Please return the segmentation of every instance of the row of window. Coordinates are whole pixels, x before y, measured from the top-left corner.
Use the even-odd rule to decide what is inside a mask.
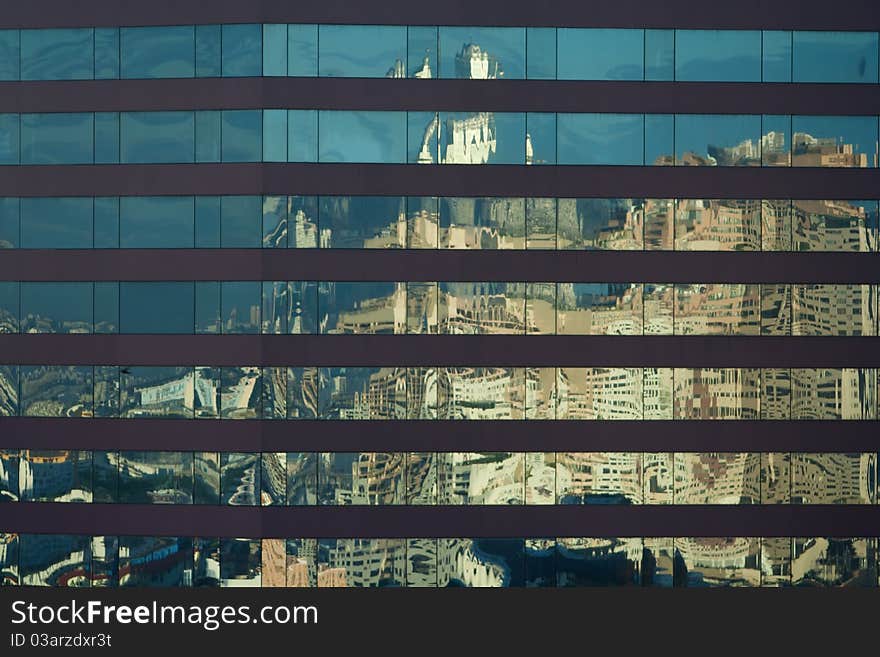
[[[268,539],[181,537],[101,536],[0,533],[0,585],[72,587],[206,587],[229,586],[278,587],[551,587],[637,586],[656,587],[878,587],[878,542],[876,538],[816,537],[675,537],[443,538],[272,538]],[[205,620],[209,631],[220,626],[215,617]]]
[[[0,114],[0,165],[64,164],[265,162],[614,165],[869,167],[878,166],[878,116],[626,114],[595,113],[437,112],[255,109],[179,111]]]
[[[53,451],[0,449],[0,501],[230,505],[234,506],[365,505],[532,505],[633,504],[637,505],[870,504],[877,503],[877,453],[701,452],[651,453],[629,452],[458,452],[452,453],[400,452],[245,453],[231,452]]]
[[[1,365],[0,370],[0,416],[216,419],[315,420],[873,420],[878,418],[878,370],[863,368],[761,368],[455,367],[216,367]]]
[[[0,248],[51,249],[130,248],[309,248],[510,249],[776,251],[873,251],[877,249],[878,200],[555,198],[355,196],[132,196],[26,198],[0,197]]]
[[[209,281],[193,282],[0,282],[0,333],[247,334],[493,334],[558,335],[752,335],[877,336],[877,286],[865,284],[750,284],[716,283],[661,284],[623,283],[399,282]]]
[[[232,76],[297,76],[316,77],[603,80],[878,83],[878,36],[877,32],[631,29],[275,24],[228,24],[148,27],[0,30],[0,80],[48,80],[177,78]]]

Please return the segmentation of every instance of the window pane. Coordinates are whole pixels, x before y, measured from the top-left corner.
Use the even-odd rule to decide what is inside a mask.
[[[221,73],[221,25],[196,25],[195,30],[195,68],[197,77],[219,77]]]
[[[613,250],[642,249],[642,227],[645,220],[644,202],[640,199],[616,199],[584,198],[582,199],[559,199],[558,218],[557,228],[559,237],[558,248],[563,249]]]
[[[0,249],[5,249],[18,248],[21,246],[20,239],[20,202],[18,197],[0,197]]]
[[[557,160],[556,143],[557,130],[556,113],[527,113],[527,122],[525,163],[530,165],[537,164],[555,164]]]
[[[439,332],[453,334],[521,334],[525,332],[525,284],[497,282],[486,283],[440,282],[438,306]]]
[[[676,304],[674,316],[674,331],[676,335],[758,335],[760,331],[760,286],[741,284],[710,284],[675,284]]]
[[[761,81],[761,32],[740,30],[675,30],[675,47],[676,81]]]
[[[21,164],[84,164],[93,162],[93,143],[94,115],[90,113],[55,113],[51,114],[22,114],[21,119]]]
[[[221,137],[221,161],[226,162],[260,162],[262,157],[262,110],[223,110],[222,114]]]
[[[168,112],[125,112],[121,114],[121,163],[185,163],[194,161],[194,113],[187,111],[170,111]]]
[[[119,112],[96,112],[95,117],[95,164],[114,164],[119,163]]]
[[[437,59],[438,45],[438,28],[433,26],[409,26],[407,30],[408,72],[408,77],[424,79],[436,78],[438,74],[438,63]]]
[[[762,48],[763,60],[762,78],[764,82],[790,82],[792,74],[792,31],[764,31],[762,34],[763,44]]]
[[[119,332],[119,282],[94,282],[94,327],[95,333],[113,334]]]
[[[0,30],[0,80],[19,80],[20,37],[20,31],[15,29]]]
[[[21,211],[22,221],[21,228],[22,248],[92,248],[93,198],[62,198],[22,198],[21,203]]]
[[[557,57],[557,49],[556,44],[557,32],[556,28],[527,28],[527,78],[532,79],[556,79]]]
[[[195,162],[212,162],[216,163],[221,161],[221,111],[203,110],[195,112]]]
[[[222,76],[227,77],[249,77],[262,75],[262,26],[258,24],[242,24],[238,25],[222,25]]]
[[[406,77],[405,64],[407,57],[407,49],[406,26],[320,25],[318,38],[319,50],[319,76],[324,77]]]
[[[674,51],[675,35],[674,30],[666,30],[646,29],[645,34],[645,80],[658,81],[669,81],[674,80]]]
[[[288,118],[288,110],[271,110],[267,109],[262,111],[263,119],[262,162],[287,162],[288,130],[287,122]]]
[[[118,248],[120,243],[119,228],[119,197],[96,197],[94,201],[94,248]]]
[[[761,160],[762,166],[791,166],[791,115],[762,115]]]
[[[175,197],[121,197],[120,206],[121,248],[192,248],[194,237],[194,209],[193,197]]]
[[[526,143],[526,115],[522,113],[456,113],[450,112],[440,114],[440,138],[439,142],[441,162],[445,164],[524,164]]]
[[[406,163],[406,112],[354,111],[320,111],[319,130],[319,162],[396,163]]]
[[[676,164],[688,166],[759,166],[761,153],[761,117],[757,115],[676,115],[675,120],[675,132]]]
[[[62,80],[91,79],[93,75],[93,31],[90,27],[79,29],[55,29],[21,30],[21,80]]]
[[[441,26],[439,29],[440,73],[438,77],[445,78],[494,79],[496,78],[519,79],[525,78],[525,44],[525,28],[481,27],[451,27]]]
[[[792,116],[792,166],[831,167],[852,167],[861,168],[878,166],[878,121],[876,116]]]
[[[797,31],[793,34],[793,82],[804,82],[878,83],[878,34],[874,32],[839,32]]]
[[[404,283],[324,282],[318,284],[319,293],[318,302],[320,332],[330,334],[394,334],[404,333],[406,328],[405,319],[406,287]]]
[[[93,311],[93,284],[78,282],[57,282],[43,283],[21,282],[21,332],[26,333],[92,333]]]
[[[558,118],[558,164],[642,165],[644,156],[644,116],[637,114],[569,114],[559,113]]]
[[[675,250],[733,251],[760,250],[761,244],[761,206],[759,200],[735,200],[681,199],[676,203]]]
[[[263,28],[263,76],[287,76],[287,51],[288,41],[286,24],[265,24]]]
[[[258,196],[223,196],[221,200],[221,221],[220,226],[221,246],[225,248],[257,248],[261,247],[262,227],[262,198]]]
[[[288,28],[288,76],[297,76],[313,77],[318,75],[318,25],[290,24]]]
[[[195,62],[194,26],[120,28],[121,50],[121,70],[123,79],[153,78],[178,78],[195,77]]]
[[[559,28],[557,32],[558,48],[558,79],[581,80],[644,80],[644,30],[636,29],[597,29]]]
[[[264,196],[262,204],[263,223],[262,230],[262,248],[284,248],[288,246],[288,196]]]
[[[793,247],[794,251],[833,251],[862,252],[874,250],[877,222],[877,201],[871,200],[793,200],[791,206],[791,220]]]
[[[119,28],[95,28],[94,32],[95,46],[95,55],[94,60],[95,68],[94,79],[118,79],[120,66],[119,57]]]
[[[261,283],[257,281],[224,281],[221,285],[221,310],[222,332],[226,334],[255,334],[260,332],[261,316]]]
[[[221,284],[217,281],[195,281],[195,333],[200,334],[217,334],[221,332],[220,318],[221,308]]]
[[[218,248],[222,245],[220,239],[221,213],[221,196],[197,196],[195,200],[195,248]]]
[[[118,454],[120,469],[118,503],[155,504],[193,504],[193,452],[131,451],[122,451]]]
[[[139,334],[192,334],[194,330],[194,286],[192,282],[170,282],[164,283],[120,282],[120,333]]]
[[[80,417],[92,415],[93,375],[93,368],[89,366],[74,367],[73,366],[22,366],[21,371],[21,415],[28,417]]]
[[[617,283],[613,284],[559,283],[556,316],[556,332],[560,334],[579,335],[641,335],[643,322],[642,289],[641,284]]]
[[[440,218],[439,239],[441,248],[472,249],[523,249],[525,245],[525,201],[521,198],[493,198],[445,197],[440,199]]]
[[[403,248],[405,244],[405,197],[363,196],[329,196],[320,198],[320,221],[322,234],[326,234],[328,243],[322,246],[333,248]]]
[[[11,113],[0,113],[0,165],[13,164],[20,164],[20,115]]]
[[[288,110],[288,162],[318,162],[318,110]]]
[[[131,366],[121,368],[121,417],[168,417],[193,418],[193,367],[155,367]]]

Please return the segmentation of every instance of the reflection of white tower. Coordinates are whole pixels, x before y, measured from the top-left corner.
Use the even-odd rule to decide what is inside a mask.
[[[498,60],[492,57],[477,44],[464,44],[455,59],[456,77],[471,79],[493,79],[504,76]]]
[[[446,141],[443,162],[449,164],[486,164],[496,151],[496,140],[494,120],[494,114],[486,112],[481,112],[468,116],[463,119],[450,119],[446,121]]]
[[[432,71],[430,65],[430,58],[426,50],[426,54],[423,61],[422,68],[414,73],[414,77],[420,79],[428,79],[432,78]]]
[[[534,152],[531,138],[529,133],[526,133],[526,138],[525,151],[526,157],[525,162],[528,166],[534,163]]]
[[[435,113],[425,129],[422,140],[422,145],[419,153],[418,160],[418,164],[430,164],[434,163],[434,153],[432,153],[432,139],[439,129],[439,116]]]

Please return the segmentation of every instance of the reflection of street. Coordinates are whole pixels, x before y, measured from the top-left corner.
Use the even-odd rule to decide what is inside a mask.
[[[252,506],[256,504],[255,487],[256,465],[253,465],[245,470],[241,478],[241,482],[236,489],[235,493],[230,497],[229,504],[233,505]]]
[[[236,418],[251,417],[255,416],[255,409],[249,407],[249,403],[259,378],[259,372],[247,372],[239,381],[232,386],[222,395],[222,399],[223,416]]]

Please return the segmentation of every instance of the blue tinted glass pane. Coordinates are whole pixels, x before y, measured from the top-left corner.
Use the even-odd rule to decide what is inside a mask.
[[[125,112],[121,114],[121,163],[177,163],[194,162],[194,113],[190,111],[170,111],[168,112]]]
[[[94,75],[95,79],[119,79],[119,28],[95,28],[94,32],[95,68]]]
[[[0,30],[0,80],[19,80],[19,70],[20,34],[19,30],[11,29]]]
[[[319,162],[406,163],[406,112],[356,111],[319,111]]]
[[[195,333],[220,333],[220,283],[216,281],[196,281],[195,288],[196,309],[195,314]]]
[[[119,197],[97,197],[94,201],[94,248],[118,248],[119,244]]]
[[[878,34],[874,32],[828,32],[798,31],[793,33],[793,82],[804,82],[878,83]]]
[[[95,163],[100,164],[119,163],[119,113],[115,112],[99,112],[95,114]]]
[[[121,70],[123,79],[193,77],[195,73],[195,62],[194,26],[121,28]]]
[[[258,24],[243,24],[241,25],[222,25],[222,75],[228,77],[262,76],[262,26]]]
[[[215,110],[195,111],[196,149],[195,162],[220,162],[221,152],[221,112]]]
[[[91,248],[93,228],[93,198],[62,198],[23,198],[21,202],[22,230],[22,248],[41,248],[45,249],[58,248]]]
[[[263,29],[263,76],[287,76],[287,24],[264,24]]]
[[[288,110],[263,110],[263,151],[262,162],[287,162],[288,131],[287,124]]]
[[[20,155],[20,117],[18,114],[6,113],[0,113],[0,164],[18,164]]]
[[[661,30],[647,29],[645,33],[645,80],[658,81],[670,81],[674,79],[674,30]]]
[[[21,164],[68,164],[91,163],[93,159],[93,129],[94,115],[90,113],[56,113],[52,114],[24,114],[21,118]]]
[[[762,73],[764,82],[790,82],[792,71],[792,31],[764,31],[762,36],[763,40],[763,68]]]
[[[318,32],[318,25],[292,24],[288,26],[288,76],[316,77],[318,73],[318,58],[317,54]]]
[[[289,110],[288,115],[288,159],[292,162],[318,162],[318,110]]]
[[[262,233],[262,248],[286,248],[288,244],[288,196],[264,196],[262,207],[263,218]]]
[[[221,162],[256,162],[261,160],[262,154],[262,110],[223,110],[222,114],[221,137]]]
[[[219,77],[221,73],[221,25],[198,25],[195,29],[196,51],[195,55],[196,61],[196,77]]]
[[[192,282],[143,283],[139,282],[120,282],[120,333],[159,334],[173,333],[190,334],[194,332],[194,286]]]
[[[19,333],[19,308],[20,294],[18,282],[0,281],[0,334]]]
[[[525,79],[526,59],[525,28],[477,27],[440,27],[439,33],[440,69],[439,78],[494,79],[498,78]]]
[[[220,231],[222,248],[257,248],[261,247],[262,225],[262,199],[258,196],[223,196],[221,202],[221,222]]]
[[[221,200],[219,196],[199,196],[195,198],[196,248],[220,248],[220,210]]]
[[[552,113],[529,113],[527,116],[526,155],[526,164],[556,164],[556,115]]]
[[[407,57],[407,46],[406,27],[396,26],[321,25],[319,29],[319,76],[327,77],[405,77],[405,64]]]
[[[21,35],[21,80],[55,80],[92,79],[94,70],[93,63],[93,32],[91,28],[79,29],[56,29],[22,30]]]
[[[94,333],[117,333],[119,329],[119,282],[95,282],[94,287]]]
[[[0,197],[0,249],[18,248],[20,245],[20,205],[18,197]]]
[[[792,166],[847,167],[876,167],[878,163],[878,124],[876,116],[792,116]]]
[[[445,164],[523,164],[525,160],[525,115],[521,113],[497,113],[482,112],[478,113],[441,113],[440,118],[440,161]]]
[[[683,81],[761,81],[761,33],[757,31],[729,30],[675,30],[675,56],[676,80]]]
[[[642,80],[644,76],[644,31],[633,29],[595,29],[561,28],[557,30],[558,50],[558,78],[578,80]]]
[[[668,166],[674,164],[674,115],[668,114],[646,114],[645,119],[645,157],[643,162],[647,165]]]
[[[408,64],[408,77],[424,79],[436,78],[438,70],[437,54],[438,50],[438,28],[431,26],[409,26],[407,30],[408,44],[407,48]]]
[[[762,115],[761,150],[762,166],[791,166],[790,142],[791,136],[791,115]]]
[[[93,321],[93,283],[73,282],[30,283],[21,283],[21,331],[28,333],[91,333]]]
[[[532,79],[556,79],[556,32],[556,28],[527,28],[527,78]]]
[[[408,145],[408,163],[431,164],[438,162],[438,141],[439,115],[435,112],[417,112],[409,111],[407,115]]]
[[[224,281],[221,287],[221,308],[222,332],[231,334],[240,333],[259,333],[261,316],[261,282],[250,282]]]
[[[760,166],[760,149],[761,115],[676,115],[675,120],[676,164],[704,166]]]
[[[558,114],[558,164],[642,165],[643,161],[644,115],[626,114]]]
[[[176,197],[151,197],[121,197],[120,202],[120,234],[121,248],[192,248],[194,244],[194,201],[192,196]]]

